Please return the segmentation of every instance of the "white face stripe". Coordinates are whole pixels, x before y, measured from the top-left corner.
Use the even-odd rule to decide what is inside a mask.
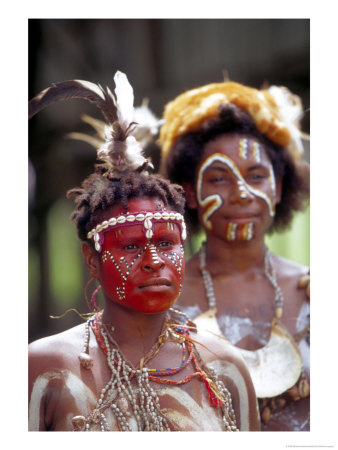
[[[160,263],[157,252],[156,248],[154,244],[151,244],[149,248],[150,250],[151,256],[154,263],[154,264],[158,264]]]
[[[238,225],[237,223],[229,222],[226,228],[226,232],[225,236],[228,241],[236,241],[234,240],[241,241],[248,241],[252,239],[253,238],[254,230],[254,223],[250,222],[249,222],[245,224]]]
[[[262,161],[261,160],[261,151],[260,146],[258,142],[253,142],[252,150],[254,159],[258,162]]]
[[[233,173],[237,179],[238,184],[245,187],[247,191],[264,200],[267,204],[270,216],[273,217],[275,213],[274,204],[271,198],[264,192],[248,184],[242,176],[236,164],[227,156],[221,153],[214,153],[213,155],[209,156],[201,166],[198,174],[197,187],[197,199],[201,207],[206,207],[211,201],[211,204],[203,216],[202,219],[205,225],[210,230],[212,226],[209,217],[223,204],[222,197],[218,194],[213,194],[203,199],[201,194],[202,188],[203,176],[206,169],[215,162],[217,161],[227,165]],[[274,180],[275,180],[272,167],[270,163],[270,182],[272,187],[275,186]],[[275,197],[275,187],[273,188],[273,194]]]
[[[276,186],[275,175],[273,169],[272,164],[270,164],[269,171],[270,172],[269,177],[271,188],[273,192],[274,199],[275,201],[276,193]]]
[[[241,138],[239,142],[239,157],[241,157],[243,159],[247,159],[248,149],[248,139],[244,138]]]

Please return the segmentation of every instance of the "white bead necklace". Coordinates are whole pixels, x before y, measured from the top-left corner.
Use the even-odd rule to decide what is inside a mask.
[[[137,431],[171,431],[170,423],[162,413],[158,396],[149,383],[149,369],[145,368],[136,369],[125,360],[111,334],[106,330],[100,321],[100,331],[106,350],[107,363],[111,371],[111,378],[102,390],[94,410],[87,417],[78,416],[73,417],[72,422],[75,431],[110,431],[106,415],[109,409],[115,418],[117,426],[120,431],[132,431],[130,419],[135,419]],[[212,369],[208,369],[210,377],[224,401],[220,408],[222,415],[223,426],[226,431],[238,431],[236,423],[235,413],[232,406],[232,400],[230,392]],[[86,325],[83,351],[79,356],[82,366],[88,369],[92,367],[94,361],[88,356],[89,340],[89,319]],[[185,344],[182,335],[175,333],[175,327],[168,326],[161,334],[166,341],[169,332],[179,344],[182,350]],[[171,308],[170,312],[180,316],[184,316],[188,324],[189,319],[184,313]],[[151,351],[149,358],[154,355]],[[130,383],[133,378],[133,387]],[[113,344],[112,348],[109,341]]]

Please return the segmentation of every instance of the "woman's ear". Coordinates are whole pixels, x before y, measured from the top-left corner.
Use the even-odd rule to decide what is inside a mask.
[[[193,209],[197,209],[198,205],[195,191],[194,187],[192,184],[185,182],[183,182],[182,185],[184,189],[185,193],[185,196],[188,208]]]
[[[99,274],[98,267],[99,267],[97,251],[91,246],[90,246],[88,242],[83,242],[82,245],[82,252],[86,266],[88,270],[93,278],[99,278]]]

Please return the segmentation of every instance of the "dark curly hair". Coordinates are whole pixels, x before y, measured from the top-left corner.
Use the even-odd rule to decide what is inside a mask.
[[[178,139],[169,152],[166,160],[162,162],[161,172],[173,182],[181,184],[185,182],[194,186],[197,167],[202,157],[205,145],[220,135],[232,133],[248,134],[256,138],[265,148],[273,166],[275,176],[282,179],[282,195],[280,203],[276,205],[276,212],[273,223],[268,232],[284,230],[291,222],[294,212],[303,210],[309,198],[310,191],[309,170],[309,164],[301,161],[295,162],[287,150],[273,143],[258,131],[252,118],[245,112],[233,105],[227,105],[220,108],[220,119],[205,122],[199,131],[188,133]],[[197,211],[186,206],[186,219],[191,232],[197,232],[200,228],[198,221]]]
[[[97,225],[99,214],[106,209],[117,204],[122,204],[127,212],[129,199],[139,197],[157,197],[173,210],[183,214],[185,205],[184,192],[182,187],[171,183],[160,175],[133,171],[125,172],[120,175],[106,172],[103,165],[97,165],[94,173],[83,181],[81,187],[73,188],[67,192],[67,198],[74,197],[75,209],[70,218],[75,222],[79,238],[83,241],[93,242],[87,240],[87,234],[93,227]]]

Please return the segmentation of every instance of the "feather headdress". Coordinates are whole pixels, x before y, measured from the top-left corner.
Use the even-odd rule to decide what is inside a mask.
[[[148,100],[144,99],[141,105],[142,106],[134,107],[133,120],[138,125],[131,130],[131,135],[135,137],[143,149],[149,144],[155,141],[155,137],[164,121],[157,118],[148,107]],[[101,147],[106,140],[105,133],[105,129],[106,125],[104,121],[92,117],[84,113],[80,118],[97,132],[93,135],[85,133],[77,132],[73,132],[66,134],[69,138],[83,141],[97,148]]]
[[[105,136],[104,141],[97,150],[97,158],[105,163],[108,172],[116,171],[120,172],[128,170],[134,171],[144,169],[152,166],[148,159],[144,157],[142,147],[133,134],[138,124],[134,120],[134,99],[133,90],[125,74],[119,71],[117,71],[114,77],[115,87],[115,97],[108,87],[104,90],[101,86],[87,81],[79,80],[71,80],[53,84],[48,88],[41,92],[29,102],[29,119],[37,113],[48,106],[60,100],[67,100],[73,98],[81,98],[89,101],[97,106],[103,115],[106,122],[104,129]]]

